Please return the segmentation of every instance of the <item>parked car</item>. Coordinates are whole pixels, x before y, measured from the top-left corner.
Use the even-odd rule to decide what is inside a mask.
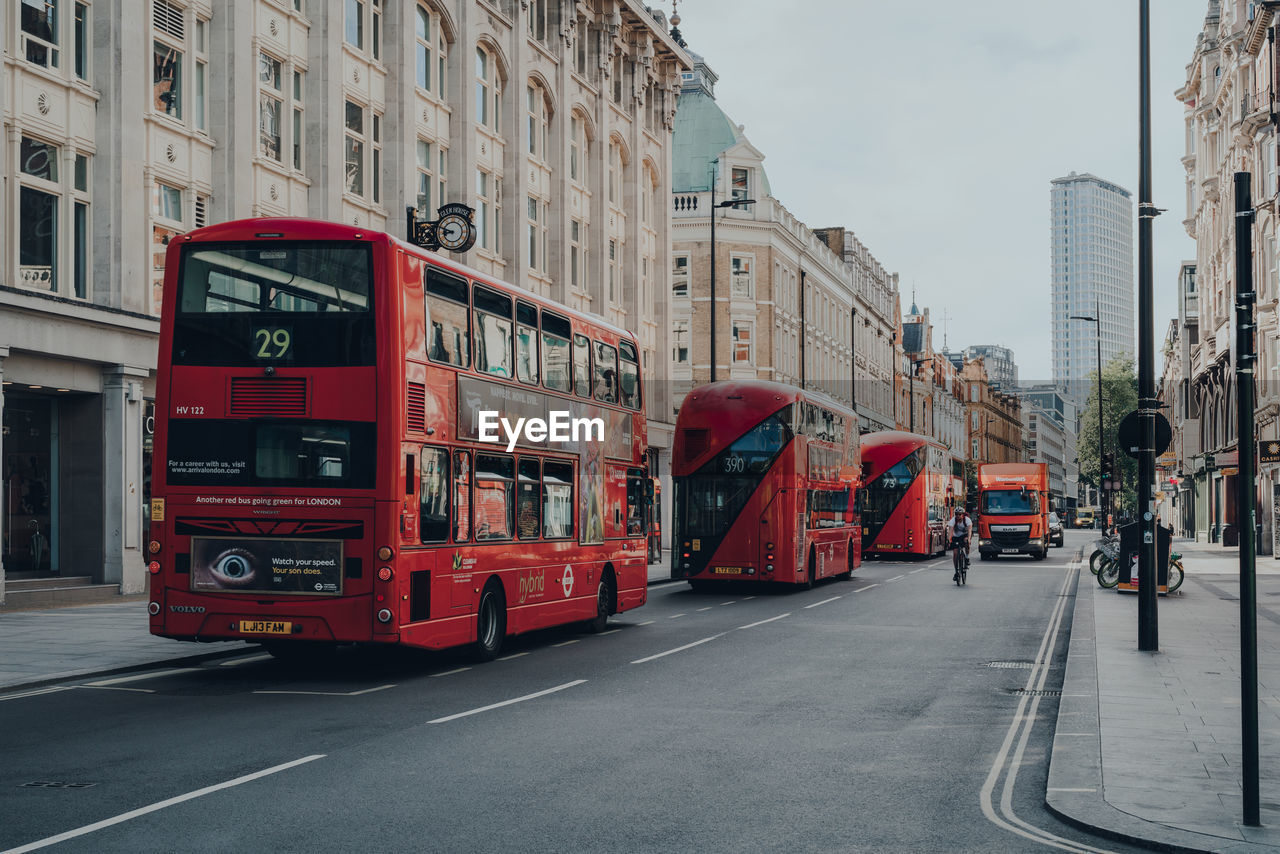
[[[1051,546],[1062,547],[1064,544],[1064,536],[1063,525],[1059,516],[1054,512],[1049,513],[1049,537]]]

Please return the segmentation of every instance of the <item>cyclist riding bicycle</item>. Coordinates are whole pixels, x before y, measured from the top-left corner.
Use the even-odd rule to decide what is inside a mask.
[[[957,506],[953,518],[948,522],[947,531],[950,542],[950,548],[954,549],[959,548],[963,550],[965,568],[969,566],[969,548],[973,524],[969,521],[966,510],[962,507]],[[954,581],[956,576],[952,575]]]

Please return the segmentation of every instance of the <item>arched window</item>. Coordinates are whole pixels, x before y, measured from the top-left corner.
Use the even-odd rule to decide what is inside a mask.
[[[539,84],[531,81],[527,87],[526,107],[527,111],[527,149],[529,154],[537,160],[545,162],[547,157],[549,114],[545,93]]]
[[[610,204],[620,207],[622,200],[622,192],[623,170],[624,166],[621,145],[616,141],[610,142],[607,183],[607,199]]]
[[[587,135],[585,120],[580,113],[575,112],[571,117],[570,124],[569,157],[569,179],[581,185],[586,185],[586,165],[588,161],[590,141]]]
[[[477,47],[476,53],[475,86],[475,100],[476,122],[496,132],[500,131],[499,119],[500,111],[501,86],[497,71],[497,62],[491,52],[484,47]]]
[[[439,13],[426,5],[420,4],[416,7],[415,18],[415,83],[417,87],[443,99],[445,94],[445,70],[447,54],[447,44]]]

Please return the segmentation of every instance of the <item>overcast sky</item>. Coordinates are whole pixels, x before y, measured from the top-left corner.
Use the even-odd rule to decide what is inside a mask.
[[[1022,380],[1050,380],[1048,215],[1051,179],[1087,171],[1120,185],[1138,199],[1138,0],[1078,0],[1063,5],[1014,0],[884,2],[880,0],[802,0],[792,3],[751,0],[683,0],[678,7],[684,39],[718,73],[717,103],[766,157],[764,164],[774,196],[809,227],[849,226],[887,269],[899,273],[904,311],[910,306],[913,284],[920,308],[930,307],[936,347],[942,348],[944,310],[950,349],[989,342],[1013,348]],[[1168,212],[1154,221],[1156,367],[1168,320],[1176,315],[1175,289],[1179,263],[1195,257],[1195,246],[1180,222],[1186,217],[1183,108],[1172,94],[1182,85],[1209,0],[1151,0],[1152,203]]]

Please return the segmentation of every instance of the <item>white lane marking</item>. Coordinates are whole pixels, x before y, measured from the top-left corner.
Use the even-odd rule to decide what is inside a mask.
[[[709,605],[708,607],[706,607],[695,609],[699,612],[703,612],[708,611],[712,609]]]
[[[678,614],[671,615],[667,618],[670,619],[674,619],[682,617],[687,615],[684,613],[680,613]]]
[[[429,674],[429,678],[436,678],[454,675],[460,673],[473,669],[469,667],[462,667],[452,670],[434,674]]]
[[[1018,771],[1022,764],[1026,745],[1037,716],[1040,697],[1024,694],[1020,699],[1005,739],[980,792],[980,802],[983,813],[989,821],[1007,831],[1047,846],[1069,851],[1096,854],[1108,851],[1058,836],[1049,831],[1031,824],[1015,815],[1012,805],[1012,794]],[[1063,618],[1069,598],[1066,594],[1076,572],[1068,569],[1025,687],[1030,691],[1035,685],[1042,689],[1047,679],[1050,661],[1063,623]],[[1001,794],[1000,815],[996,815],[991,796],[1007,759],[1009,764]],[[1016,737],[1019,741],[1012,757],[1008,755]]]
[[[838,595],[809,605],[804,606],[805,609],[810,609],[842,598],[842,596]]]
[[[541,691],[448,716],[435,719],[427,722],[433,724],[437,724],[447,722],[461,718],[478,714],[555,693],[585,683],[586,679],[580,679]]]
[[[900,575],[889,579],[887,579],[885,583],[889,583],[894,582],[901,579],[905,577],[905,573],[904,575]]]
[[[495,659],[498,661],[505,661],[510,660],[524,656],[529,655],[529,652],[525,651],[526,652],[520,652],[509,655]]]
[[[735,604],[737,600],[730,600],[719,604],[724,605],[728,605]]]
[[[638,624],[638,626],[645,626],[653,624],[656,621],[652,620],[648,620]]]
[[[916,569],[910,571],[908,574],[914,574],[929,569],[934,568],[935,565],[930,565],[928,566],[923,566]]]
[[[357,696],[396,687],[395,683],[349,692],[292,691],[293,690],[255,690],[253,694],[279,694],[296,695],[319,696]]]
[[[271,659],[273,656],[269,654],[262,654],[243,658],[235,659],[219,663],[219,666],[226,667],[238,666],[254,662]]]
[[[649,662],[666,656],[686,650],[722,637],[726,633],[721,633],[673,649],[650,656],[632,661],[631,664],[637,664]]]
[[[744,601],[752,600],[752,599],[756,598],[754,595],[752,596],[745,596],[743,600]]]
[[[9,849],[1,854],[21,854],[60,843],[75,838],[190,800],[218,791],[253,781],[325,757],[321,754],[309,756],[269,768],[130,811],[104,820],[18,847]]]
[[[100,687],[130,682],[176,674],[191,672],[201,668],[173,668],[168,669],[98,681],[86,684],[92,687]]]
[[[70,686],[55,686],[35,690],[3,696],[0,696],[0,701],[18,699],[52,693],[66,690],[70,690]]]
[[[553,647],[561,647],[573,644],[578,643],[580,639],[571,639],[558,643],[552,644]]]
[[[601,637],[612,634],[620,632],[621,630],[619,627],[614,629],[610,630],[600,633]]]
[[[740,629],[747,629],[759,626],[768,623],[782,619],[791,615],[791,613],[789,612],[777,616],[756,622],[743,626],[737,627]]]
[[[857,589],[855,592],[861,592],[879,586],[879,583],[874,583]]]

